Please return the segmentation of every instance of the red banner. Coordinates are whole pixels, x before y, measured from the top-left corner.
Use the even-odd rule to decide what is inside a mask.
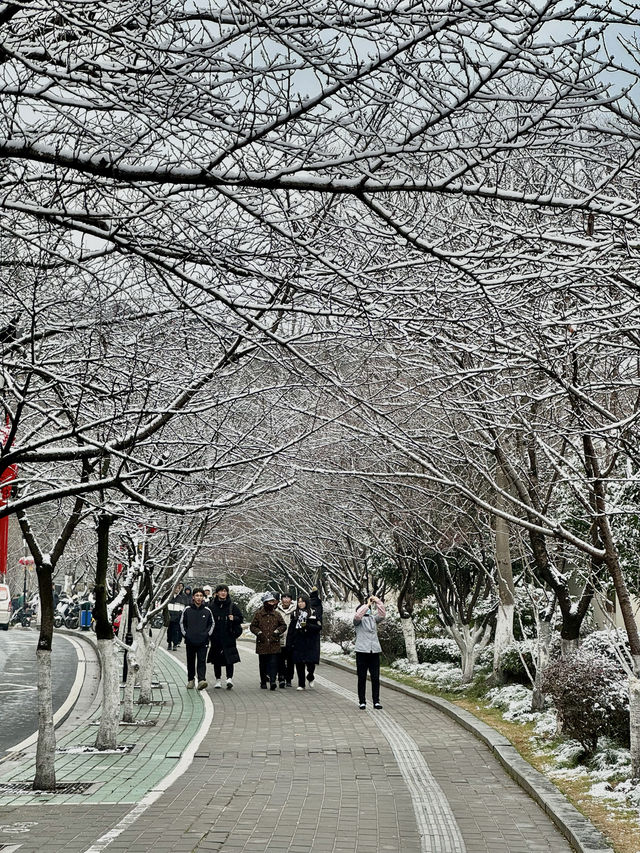
[[[4,507],[8,502],[11,496],[12,485],[17,475],[17,465],[11,465],[4,470],[0,475],[0,508]],[[0,578],[6,574],[7,568],[8,534],[8,529],[9,517],[0,518]],[[0,443],[4,448],[8,439],[10,430],[10,425],[8,420],[0,430]]]

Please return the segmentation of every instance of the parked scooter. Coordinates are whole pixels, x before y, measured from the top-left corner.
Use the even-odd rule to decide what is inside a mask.
[[[58,603],[54,617],[54,626],[58,628],[64,626],[70,629],[74,629],[78,627],[80,610],[80,604],[75,596],[71,599],[65,598]]]
[[[61,597],[56,607],[54,614],[54,627],[59,628],[63,626],[71,604],[71,599],[65,596],[66,597]]]
[[[15,610],[12,615],[9,624],[11,626],[16,625],[20,625],[23,627],[30,628],[34,613],[33,609],[28,604]]]

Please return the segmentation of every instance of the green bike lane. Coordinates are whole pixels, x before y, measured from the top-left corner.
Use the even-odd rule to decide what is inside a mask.
[[[157,654],[154,674],[153,703],[146,705],[135,705],[135,724],[120,724],[119,745],[127,751],[107,752],[88,752],[83,750],[93,747],[100,717],[100,702],[96,700],[90,714],[75,725],[65,727],[57,734],[56,781],[62,790],[54,792],[35,792],[27,790],[35,771],[35,744],[10,755],[0,764],[0,844],[5,843],[6,828],[12,818],[26,819],[34,806],[39,816],[49,804],[59,811],[61,806],[80,805],[84,807],[95,805],[109,806],[138,804],[143,798],[156,790],[181,764],[192,760],[194,742],[206,732],[213,713],[211,701],[207,695],[185,688],[186,675],[184,665],[161,649]]]

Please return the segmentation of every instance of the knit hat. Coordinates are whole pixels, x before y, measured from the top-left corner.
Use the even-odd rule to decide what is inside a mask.
[[[263,604],[268,602],[271,601],[276,601],[276,598],[273,592],[266,592],[262,595],[261,600]]]

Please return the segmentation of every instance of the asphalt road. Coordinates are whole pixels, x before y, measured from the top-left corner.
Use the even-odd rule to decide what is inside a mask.
[[[39,632],[37,628],[26,629],[17,627],[6,631],[0,631],[0,757],[8,749],[23,740],[37,730],[37,692],[36,647]],[[53,707],[55,712],[64,702],[74,681],[77,667],[77,657],[75,649],[71,642],[61,634],[55,634],[52,655]]]

